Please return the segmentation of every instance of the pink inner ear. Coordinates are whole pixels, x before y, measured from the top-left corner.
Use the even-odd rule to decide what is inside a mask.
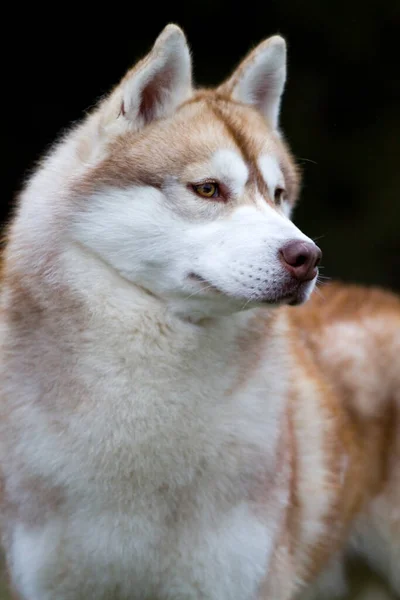
[[[267,75],[263,77],[257,77],[256,81],[252,81],[253,91],[253,96],[257,104],[264,104],[268,97],[273,87],[273,83]]]
[[[173,65],[168,65],[155,74],[142,91],[141,96],[141,100],[139,109],[139,113],[147,123],[157,117],[163,103],[171,92],[173,87],[176,73],[176,71]]]

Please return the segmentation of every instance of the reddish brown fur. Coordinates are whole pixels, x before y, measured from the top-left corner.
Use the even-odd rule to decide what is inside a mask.
[[[295,335],[296,358],[316,371],[310,376],[319,379],[323,373],[329,383],[332,392],[320,396],[321,406],[330,413],[331,432],[326,431],[326,456],[334,477],[338,471],[337,458],[343,448],[348,458],[348,468],[342,486],[336,480],[331,483],[337,486],[337,498],[326,518],[330,536],[312,549],[312,571],[318,573],[335,545],[339,548],[345,538],[355,516],[368,508],[369,501],[381,493],[388,493],[394,481],[399,481],[399,413],[400,409],[399,394],[400,377],[396,375],[398,370],[391,372],[390,366],[397,363],[400,346],[400,298],[381,290],[331,284],[323,287],[321,294],[314,294],[310,302],[295,310],[287,310]],[[382,327],[378,330],[372,328],[367,366],[355,356],[343,357],[342,352],[338,353],[331,339],[326,339],[329,328],[336,323],[351,323],[361,328],[365,327],[368,319],[376,322],[382,319]],[[377,384],[389,379],[388,391],[374,397],[367,407],[356,399],[369,391],[362,388],[366,367],[373,371]],[[350,386],[343,376],[349,361],[356,362],[359,372],[359,380],[354,379]],[[396,502],[400,502],[399,489]],[[354,350],[350,346],[349,355]]]
[[[257,165],[257,158],[265,151],[266,139],[270,146],[270,150],[277,158],[285,178],[287,200],[292,204],[296,201],[299,189],[299,171],[286,146],[271,130],[265,120],[254,108],[226,99],[217,92],[204,90],[195,95],[190,101],[183,103],[176,115],[153,128],[149,125],[144,134],[128,133],[112,141],[107,156],[81,179],[74,184],[74,191],[80,195],[86,195],[107,186],[124,187],[136,184],[143,184],[160,187],[167,175],[183,176],[186,166],[199,161],[208,159],[213,150],[227,146],[230,142],[233,148],[240,151],[250,172],[248,185],[256,186],[267,201],[273,204],[273,199],[269,198],[267,187]],[[146,158],[150,154],[152,158],[151,165]]]

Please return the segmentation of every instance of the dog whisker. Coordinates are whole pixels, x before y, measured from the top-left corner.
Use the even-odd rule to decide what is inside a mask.
[[[322,234],[316,237],[312,237],[313,241],[315,242],[325,237],[326,235],[327,234]]]
[[[319,164],[315,161],[314,160],[303,157],[296,157],[298,161],[303,161],[311,163],[316,165]]]
[[[195,291],[184,298],[184,300],[187,300],[197,295],[206,290],[214,288],[214,286],[210,284],[210,285],[203,287],[200,289]]]

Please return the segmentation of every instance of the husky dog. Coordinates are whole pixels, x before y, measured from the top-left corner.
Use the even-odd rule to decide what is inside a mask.
[[[377,290],[329,286],[303,306],[315,287],[321,250],[290,221],[290,213],[298,195],[299,179],[295,164],[278,128],[278,114],[286,75],[285,40],[271,36],[252,51],[228,80],[214,90],[192,88],[190,55],[184,35],[176,25],[168,25],[147,54],[89,116],[54,147],[24,189],[7,233],[1,300],[1,418],[0,447],[2,538],[13,589],[19,600],[290,600],[304,594],[331,598],[347,593],[343,562],[349,553],[363,557],[386,578],[394,593],[400,594],[400,300]]]

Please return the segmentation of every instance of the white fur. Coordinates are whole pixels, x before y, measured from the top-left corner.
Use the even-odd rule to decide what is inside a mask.
[[[276,157],[270,154],[260,156],[258,163],[260,170],[266,182],[271,199],[274,199],[276,189],[279,188],[285,190],[285,180]],[[284,193],[281,202],[281,209],[285,216],[290,217],[291,208],[285,197]]]
[[[32,408],[19,414],[17,427],[26,431],[14,451],[26,461],[30,471],[72,491],[63,509],[42,528],[19,526],[14,530],[11,563],[15,585],[29,600],[44,600],[83,597],[107,598],[117,584],[121,598],[139,599],[149,596],[164,598],[254,599],[256,588],[267,571],[281,512],[288,500],[287,495],[269,498],[268,508],[261,517],[250,510],[241,493],[241,479],[250,464],[273,477],[273,462],[268,459],[275,451],[286,385],[284,376],[276,377],[286,350],[272,343],[265,347],[269,368],[260,365],[259,376],[230,397],[225,395],[235,357],[226,351],[248,318],[239,314],[232,329],[232,317],[201,329],[168,316],[156,300],[134,289],[91,254],[72,244],[65,256],[70,282],[87,301],[93,315],[81,339],[78,325],[71,321],[66,336],[74,341],[63,368],[70,372],[67,388],[59,378],[57,388],[44,382],[50,374],[57,380],[58,339],[54,346],[39,338],[33,352],[50,370],[36,373],[39,388],[48,390],[37,403],[37,389],[28,384],[23,393]],[[69,406],[80,405],[78,411],[69,415],[68,433],[60,437],[40,409],[41,402],[51,401],[61,420],[66,397]],[[240,445],[241,458],[228,450]],[[64,571],[73,572],[73,578],[62,578]],[[88,395],[81,404],[82,385]],[[18,488],[18,472],[14,472],[15,484]],[[16,384],[7,380],[8,391]]]
[[[239,196],[243,193],[245,185],[247,181],[249,172],[245,163],[241,156],[236,152],[230,149],[220,149],[211,157],[211,167],[216,179],[225,182],[229,187],[231,191],[235,196]]]
[[[77,598],[91,598],[109,600],[118,585],[118,598],[140,600],[145,597],[175,598],[197,600],[201,589],[201,597],[226,600],[236,598],[253,599],[257,592],[257,582],[263,575],[268,564],[273,535],[249,513],[248,507],[244,504],[210,525],[206,516],[202,514],[201,535],[194,529],[182,530],[178,545],[155,525],[154,516],[150,519],[148,514],[120,517],[118,523],[105,519],[103,513],[93,510],[77,519],[69,519],[67,531],[61,522],[54,522],[39,530],[29,530],[21,526],[16,529],[14,536],[12,567],[19,591],[30,600],[47,600]],[[62,578],[66,567],[74,574],[73,578]],[[197,544],[194,556],[192,548],[193,542]],[[58,556],[64,554],[64,561]]]
[[[269,154],[267,155],[262,155],[258,161],[259,167],[264,178],[267,184],[270,195],[273,199],[276,188],[281,186],[283,189],[285,184],[283,175],[278,162],[275,156]]]

